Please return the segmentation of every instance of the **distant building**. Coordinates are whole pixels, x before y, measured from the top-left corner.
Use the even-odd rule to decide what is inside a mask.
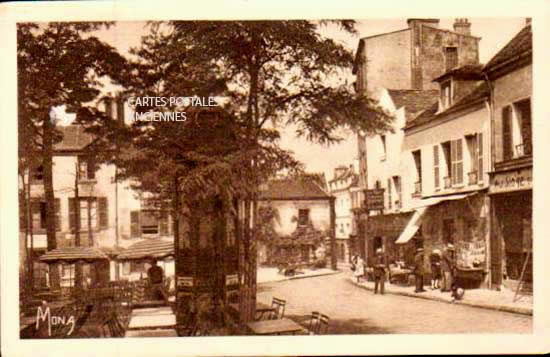
[[[335,197],[335,231],[337,250],[337,254],[338,262],[348,263],[351,256],[350,237],[356,234],[355,229],[354,215],[352,211],[353,189],[358,187],[358,176],[355,172],[353,165],[348,166],[340,166],[334,169],[334,176],[328,183],[331,195]]]
[[[276,211],[276,218],[274,224],[274,228],[277,235],[274,242],[270,242],[270,252],[266,246],[260,248],[260,263],[265,263],[280,259],[284,257],[305,263],[309,263],[316,259],[316,250],[321,244],[329,255],[330,238],[334,229],[334,215],[333,211],[334,199],[325,191],[316,178],[309,175],[301,177],[275,179],[267,183],[260,193],[259,202],[259,208],[268,206]],[[327,256],[327,266],[330,261]]]
[[[437,90],[437,85],[432,80],[453,68],[467,64],[475,64],[479,62],[478,48],[480,38],[471,35],[470,30],[471,25],[467,19],[457,19],[454,24],[453,31],[439,28],[439,19],[421,19],[415,18],[406,20],[408,27],[401,30],[361,38],[357,49],[353,73],[357,76],[356,87],[358,93],[365,94],[375,93],[380,88],[425,90],[430,89]]]

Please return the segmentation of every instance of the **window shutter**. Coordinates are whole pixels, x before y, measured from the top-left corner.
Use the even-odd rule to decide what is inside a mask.
[[[27,223],[27,219],[26,200],[21,193],[19,196],[19,231],[25,231],[26,229]]]
[[[162,210],[160,211],[159,228],[159,232],[161,236],[165,236],[169,234],[168,229],[169,229],[168,220],[168,214],[166,210]]]
[[[457,160],[456,169],[456,173],[457,177],[456,179],[456,183],[459,184],[463,183],[463,154],[462,141],[463,140],[459,139],[456,142],[456,162]]]
[[[76,215],[75,198],[68,197],[69,217],[69,226],[71,231],[75,230],[76,228]]]
[[[439,184],[440,180],[439,175],[439,154],[438,147],[436,144],[433,148],[434,162],[434,186],[435,188],[439,188]]]
[[[521,133],[523,146],[524,152],[523,150],[524,155],[531,155],[532,153],[531,130],[532,132],[531,123],[531,111],[530,100],[526,100],[520,103],[521,119]]]
[[[502,137],[503,159],[506,160],[511,159],[513,155],[512,146],[511,117],[511,108],[512,107],[508,106],[503,108],[502,117]]]
[[[140,217],[140,211],[131,211],[131,218],[130,216],[131,222],[131,237],[134,238],[141,236]]]
[[[391,179],[389,178],[387,179],[388,195],[388,208],[391,209],[392,207],[392,196]]]
[[[54,204],[55,210],[55,223],[56,231],[61,231],[61,225],[60,206],[60,200],[59,198],[55,198]]]
[[[105,197],[99,197],[98,199],[99,219],[99,224],[100,228],[104,229],[108,228],[108,211],[107,198]]]
[[[483,137],[482,133],[477,134],[477,139],[478,159],[478,181],[482,181],[483,179]]]
[[[95,156],[91,155],[87,157],[87,179],[95,179],[96,163]]]

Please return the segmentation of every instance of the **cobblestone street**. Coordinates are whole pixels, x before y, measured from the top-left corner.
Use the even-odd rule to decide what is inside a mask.
[[[388,294],[381,296],[357,287],[348,281],[349,272],[333,275],[262,284],[258,286],[258,301],[269,304],[273,296],[287,300],[285,315],[297,321],[307,323],[309,316],[314,309],[330,316],[329,333],[334,334],[434,333],[530,333],[532,329],[532,317],[512,313],[495,311],[428,300]]]

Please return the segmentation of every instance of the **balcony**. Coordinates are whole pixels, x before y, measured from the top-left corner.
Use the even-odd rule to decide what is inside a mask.
[[[414,191],[412,195],[413,198],[422,196],[421,195],[422,185],[421,181],[417,181],[419,182],[415,182],[414,187]]]
[[[447,176],[448,177],[444,177],[443,180],[444,185],[444,189],[450,189],[452,185],[451,182],[451,177]]]
[[[479,179],[478,178],[478,172],[476,171],[473,171],[471,172],[468,173],[469,182],[468,180],[469,185],[473,185],[477,184]]]

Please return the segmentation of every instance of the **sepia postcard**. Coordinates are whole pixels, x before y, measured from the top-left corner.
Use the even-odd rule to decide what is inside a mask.
[[[0,31],[2,35],[1,162],[1,351],[3,355],[257,356],[542,353],[549,352],[547,205],[548,168],[544,158],[548,137],[547,66],[548,3],[536,1],[523,8],[512,2],[444,4],[433,2],[382,4],[354,1],[330,1],[270,4],[258,1],[150,2],[19,2],[0,5]]]

